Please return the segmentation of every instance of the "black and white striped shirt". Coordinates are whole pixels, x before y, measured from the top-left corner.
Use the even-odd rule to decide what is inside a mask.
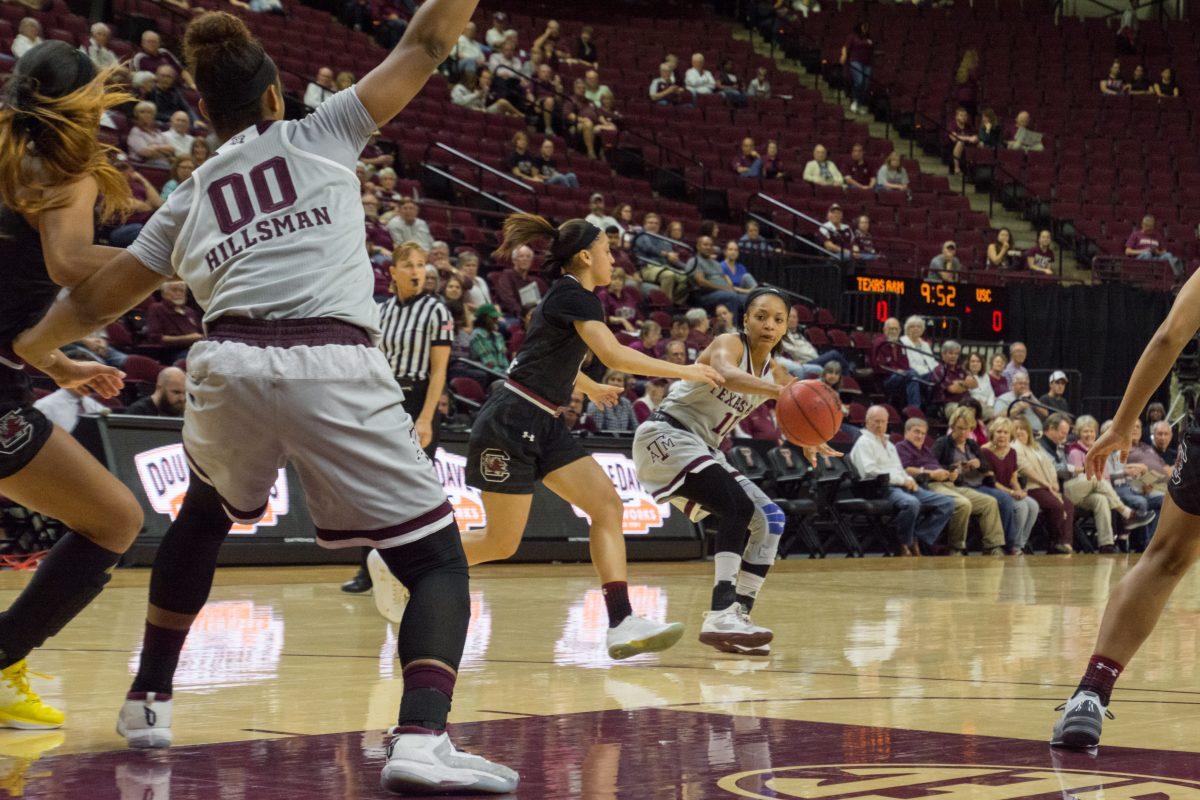
[[[431,349],[436,346],[449,346],[453,343],[454,325],[450,311],[438,296],[430,294],[422,294],[402,304],[395,295],[380,304],[380,320],[381,334],[379,346],[388,360],[397,379],[403,381],[428,381]]]

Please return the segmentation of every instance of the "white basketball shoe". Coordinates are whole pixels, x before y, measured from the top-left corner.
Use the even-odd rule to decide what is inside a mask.
[[[677,643],[683,635],[684,627],[682,623],[660,623],[635,615],[629,615],[618,626],[607,629],[606,640],[608,653],[611,658],[618,660],[627,658],[643,653],[664,651]]]
[[[457,751],[445,732],[438,735],[415,733],[397,733],[398,727],[388,732],[393,736],[388,746],[388,760],[383,769],[380,782],[382,788],[392,793],[443,793],[448,792],[505,794],[516,790],[520,778],[516,771],[478,756]]]
[[[378,550],[372,549],[367,558],[367,568],[372,581],[372,595],[377,609],[381,616],[398,626],[402,620],[405,608],[410,596],[408,591],[404,586],[391,572]]]
[[[169,695],[149,693],[130,693],[120,711],[117,726],[117,732],[126,739],[129,747],[138,749],[161,748],[169,747],[173,741],[171,728],[173,701]]]
[[[770,629],[754,624],[749,615],[740,603],[734,602],[725,609],[706,612],[699,639],[702,644],[711,646],[723,652],[731,652],[749,655],[765,655],[770,653],[769,647],[763,652],[759,652],[773,640],[773,633]]]

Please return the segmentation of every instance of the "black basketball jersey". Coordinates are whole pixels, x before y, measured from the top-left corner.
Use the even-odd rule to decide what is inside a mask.
[[[48,275],[44,261],[39,233],[18,213],[0,205],[0,346],[7,345],[23,330],[30,327],[42,317],[57,295],[59,288]]]
[[[589,349],[574,327],[576,321],[604,321],[603,308],[598,296],[584,288],[576,278],[568,275],[556,281],[532,314],[529,330],[520,350],[510,366],[509,374],[511,379],[560,407],[568,404],[579,369]]]

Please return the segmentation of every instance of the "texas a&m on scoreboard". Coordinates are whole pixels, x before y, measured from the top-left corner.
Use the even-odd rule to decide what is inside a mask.
[[[913,278],[890,278],[867,276],[854,276],[851,289],[861,293],[880,296],[875,302],[874,317],[879,324],[891,317],[903,317],[913,314],[932,317],[953,318],[959,321],[959,335],[968,339],[993,339],[1005,332],[1006,291],[999,287],[957,283],[931,282]]]

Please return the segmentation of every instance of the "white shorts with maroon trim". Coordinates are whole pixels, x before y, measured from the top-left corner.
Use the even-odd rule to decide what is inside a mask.
[[[197,476],[217,489],[228,515],[237,522],[254,523],[264,514],[280,468],[290,461],[299,475],[320,544],[328,548],[363,546],[386,548],[413,542],[453,522],[453,512],[429,459],[417,444],[413,421],[402,405],[403,396],[382,353],[374,347],[357,344],[321,344],[318,336],[311,345],[266,346],[230,340],[204,340],[192,346],[188,357],[187,398],[183,436],[186,455]]]

